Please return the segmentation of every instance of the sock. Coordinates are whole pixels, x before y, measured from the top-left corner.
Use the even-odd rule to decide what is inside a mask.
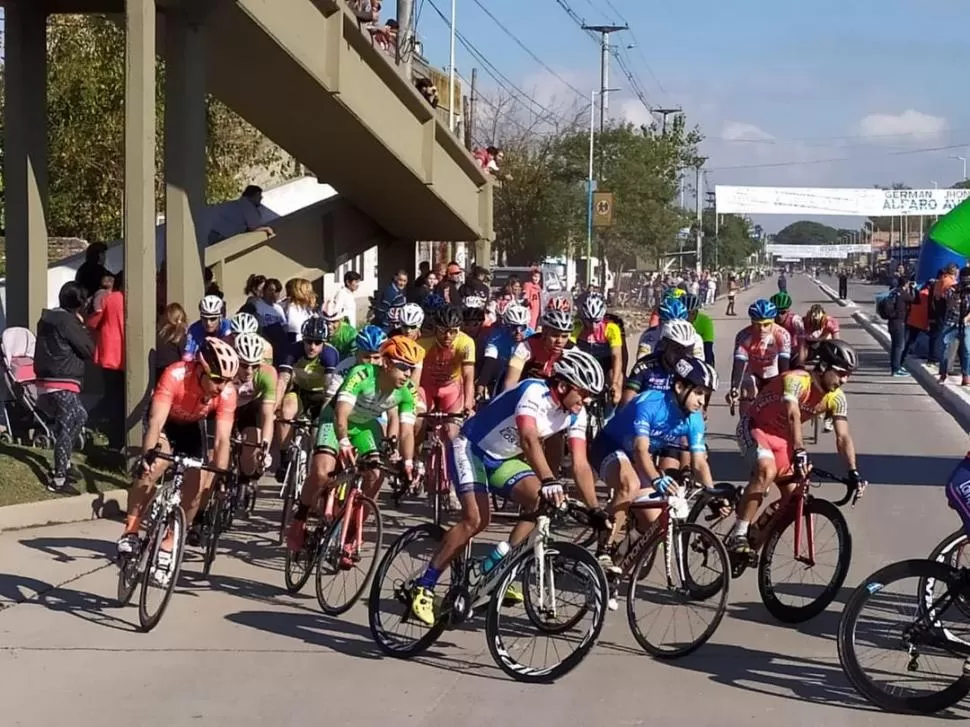
[[[294,520],[305,521],[307,517],[309,510],[309,506],[301,502],[300,502],[294,515]]]
[[[429,566],[424,573],[415,583],[416,585],[433,591],[441,574],[441,571],[430,566]]]
[[[750,524],[746,521],[738,519],[732,529],[730,536],[746,537],[747,536]]]

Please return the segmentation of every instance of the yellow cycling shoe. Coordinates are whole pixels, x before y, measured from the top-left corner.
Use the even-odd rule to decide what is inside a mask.
[[[433,592],[426,588],[420,587],[416,587],[412,598],[411,609],[412,614],[423,623],[428,626],[433,626],[435,622],[434,603],[434,599]]]
[[[510,585],[507,589],[504,595],[502,605],[507,607],[520,604],[524,601],[524,597],[521,591],[514,585]]]

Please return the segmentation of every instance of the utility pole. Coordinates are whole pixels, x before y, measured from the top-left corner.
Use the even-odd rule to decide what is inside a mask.
[[[599,123],[599,129],[600,139],[598,181],[603,183],[605,157],[602,141],[608,104],[609,78],[609,60],[610,44],[609,37],[612,33],[629,29],[627,25],[598,25],[592,26],[584,24],[581,29],[601,33],[601,81],[599,110],[600,114]],[[601,233],[600,232],[599,244],[600,274],[600,287],[605,295],[606,281],[605,251]]]
[[[413,0],[397,0],[397,17],[399,25],[395,57],[400,71],[409,85],[412,80],[412,58],[414,46],[415,31],[413,26],[414,14]]]
[[[702,268],[702,250],[703,230],[702,226],[701,189],[701,174],[702,168],[707,159],[703,157],[699,157],[696,162],[695,171],[695,196],[696,218],[696,233],[695,237],[696,251],[696,257],[695,270],[699,275]]]
[[[662,135],[666,135],[667,121],[668,115],[682,113],[682,108],[653,108],[652,112],[662,116]]]
[[[477,68],[473,68],[471,73],[470,86],[470,94],[468,106],[466,113],[466,120],[464,130],[464,139],[466,148],[470,151],[473,144],[475,120],[477,104]]]

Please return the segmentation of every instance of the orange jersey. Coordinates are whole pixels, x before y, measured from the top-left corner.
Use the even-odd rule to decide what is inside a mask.
[[[765,384],[749,407],[746,415],[752,428],[757,428],[768,433],[788,436],[789,430],[786,401],[798,403],[803,423],[820,413],[826,413],[834,417],[845,418],[847,414],[847,401],[843,390],[839,388],[831,392],[825,392],[813,381],[810,372],[795,368],[769,380]]]
[[[445,348],[441,346],[433,335],[421,338],[418,343],[425,351],[425,357],[421,366],[423,372],[421,378],[421,386],[442,386],[452,382],[461,382],[464,365],[474,365],[476,360],[475,341],[463,332],[459,332],[449,347]]]
[[[183,362],[173,363],[164,370],[153,392],[152,403],[166,403],[170,406],[168,420],[180,423],[191,423],[200,421],[214,412],[217,421],[233,421],[237,402],[237,393],[232,383],[228,383],[219,395],[209,398],[203,391],[200,378],[205,375],[200,365],[196,362]]]

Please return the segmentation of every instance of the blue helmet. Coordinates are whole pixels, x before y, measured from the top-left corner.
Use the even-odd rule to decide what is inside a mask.
[[[658,309],[659,316],[661,321],[674,320],[682,320],[687,318],[687,309],[683,302],[677,298],[669,298],[662,301]]]
[[[380,327],[371,324],[366,326],[359,331],[356,337],[356,345],[358,351],[366,353],[377,353],[383,342],[387,339],[387,335]]]
[[[442,295],[435,293],[431,293],[426,296],[422,302],[422,306],[427,313],[432,313],[437,310],[446,306],[447,303]]]
[[[690,313],[700,309],[700,302],[697,295],[687,293],[682,296],[679,299],[685,306],[689,314]]]
[[[748,309],[748,314],[751,320],[755,321],[774,320],[777,315],[777,308],[773,303],[765,299],[757,299]]]

